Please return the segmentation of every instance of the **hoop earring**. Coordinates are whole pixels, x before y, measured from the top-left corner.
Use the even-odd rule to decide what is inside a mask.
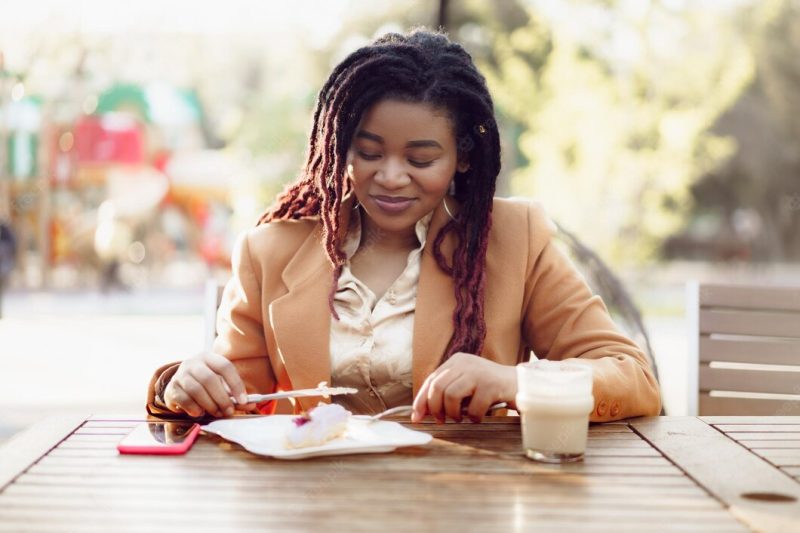
[[[352,209],[353,211],[357,210],[360,206],[360,204],[358,200],[356,200],[355,203],[354,207]]]
[[[443,201],[444,208],[446,212],[453,221],[457,220],[456,219],[450,211],[446,201],[446,197],[443,197],[442,203]]]

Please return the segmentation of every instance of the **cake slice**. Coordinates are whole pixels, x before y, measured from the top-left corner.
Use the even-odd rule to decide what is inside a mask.
[[[337,404],[327,404],[321,401],[317,406],[299,416],[292,419],[293,424],[286,433],[286,447],[295,449],[322,445],[329,441],[340,437],[345,433],[351,413],[343,407]]]

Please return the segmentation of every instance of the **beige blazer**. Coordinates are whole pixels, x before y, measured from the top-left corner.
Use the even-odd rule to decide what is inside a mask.
[[[550,241],[555,228],[536,201],[496,199],[494,203],[486,262],[485,313],[487,332],[482,356],[500,364],[514,365],[529,359],[531,350],[539,359],[563,360],[577,357],[593,366],[595,407],[590,419],[594,421],[606,421],[642,415],[658,415],[661,403],[658,384],[641,350],[615,327],[601,299],[593,294],[567,257]],[[321,225],[316,217],[302,220],[273,222],[250,229],[238,241],[232,259],[233,276],[224,289],[217,322],[218,336],[212,349],[234,362],[250,394],[315,387],[322,381],[330,382],[329,334],[331,317],[327,302],[333,272],[320,241]],[[433,214],[422,258],[414,323],[412,356],[414,396],[428,375],[438,367],[453,331],[452,316],[455,305],[453,280],[439,268],[432,251],[435,236],[450,218],[441,204]],[[173,363],[157,370],[149,385],[148,410],[153,414],[169,413],[153,404],[154,388],[160,375],[170,376],[178,366]],[[347,229],[353,200],[346,200],[342,210],[342,230]],[[441,246],[446,258],[451,256],[456,239],[450,233]],[[319,398],[302,398],[295,406],[296,411],[313,407]],[[454,199],[450,198],[447,205],[458,207]]]

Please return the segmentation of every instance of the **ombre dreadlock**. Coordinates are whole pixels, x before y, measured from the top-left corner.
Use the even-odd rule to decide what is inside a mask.
[[[444,359],[459,351],[481,355],[486,333],[484,314],[485,260],[496,181],[500,168],[500,147],[491,98],[484,79],[465,50],[442,34],[419,29],[406,35],[389,33],[352,53],[335,68],[319,93],[310,136],[307,159],[299,180],[281,193],[273,206],[262,215],[257,224],[280,220],[319,216],[322,222],[324,246],[334,271],[329,303],[332,315],[338,320],[333,301],[346,257],[339,247],[339,217],[342,201],[350,188],[345,171],[348,150],[358,124],[365,111],[379,101],[390,98],[408,102],[423,103],[448,111],[454,125],[460,159],[466,157],[470,169],[455,174],[456,198],[462,205],[458,220],[450,220],[435,238],[433,252],[440,268],[454,279],[456,306],[453,316],[454,328]],[[440,249],[446,235],[452,232],[458,238],[450,266]]]

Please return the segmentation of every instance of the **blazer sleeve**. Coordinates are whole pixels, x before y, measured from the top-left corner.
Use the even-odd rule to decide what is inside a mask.
[[[644,353],[634,342],[617,329],[600,297],[593,294],[581,275],[569,259],[551,240],[555,227],[538,204],[531,203],[528,211],[529,249],[524,300],[523,337],[539,359],[561,360],[576,359],[592,366],[594,375],[593,392],[595,406],[589,420],[599,422],[638,416],[653,416],[659,414],[661,406],[659,387]]]
[[[258,271],[250,252],[249,237],[250,233],[245,233],[238,240],[232,256],[232,276],[224,288],[217,316],[217,335],[212,348],[214,352],[223,355],[232,361],[243,381],[248,393],[270,393],[276,390],[276,381],[269,357],[264,334],[263,320],[262,293]],[[171,363],[158,369],[151,379],[148,389],[147,410],[152,416],[177,415],[166,409],[161,400],[165,388],[180,363]],[[274,410],[276,403],[270,402],[258,407],[262,413],[270,413]]]

